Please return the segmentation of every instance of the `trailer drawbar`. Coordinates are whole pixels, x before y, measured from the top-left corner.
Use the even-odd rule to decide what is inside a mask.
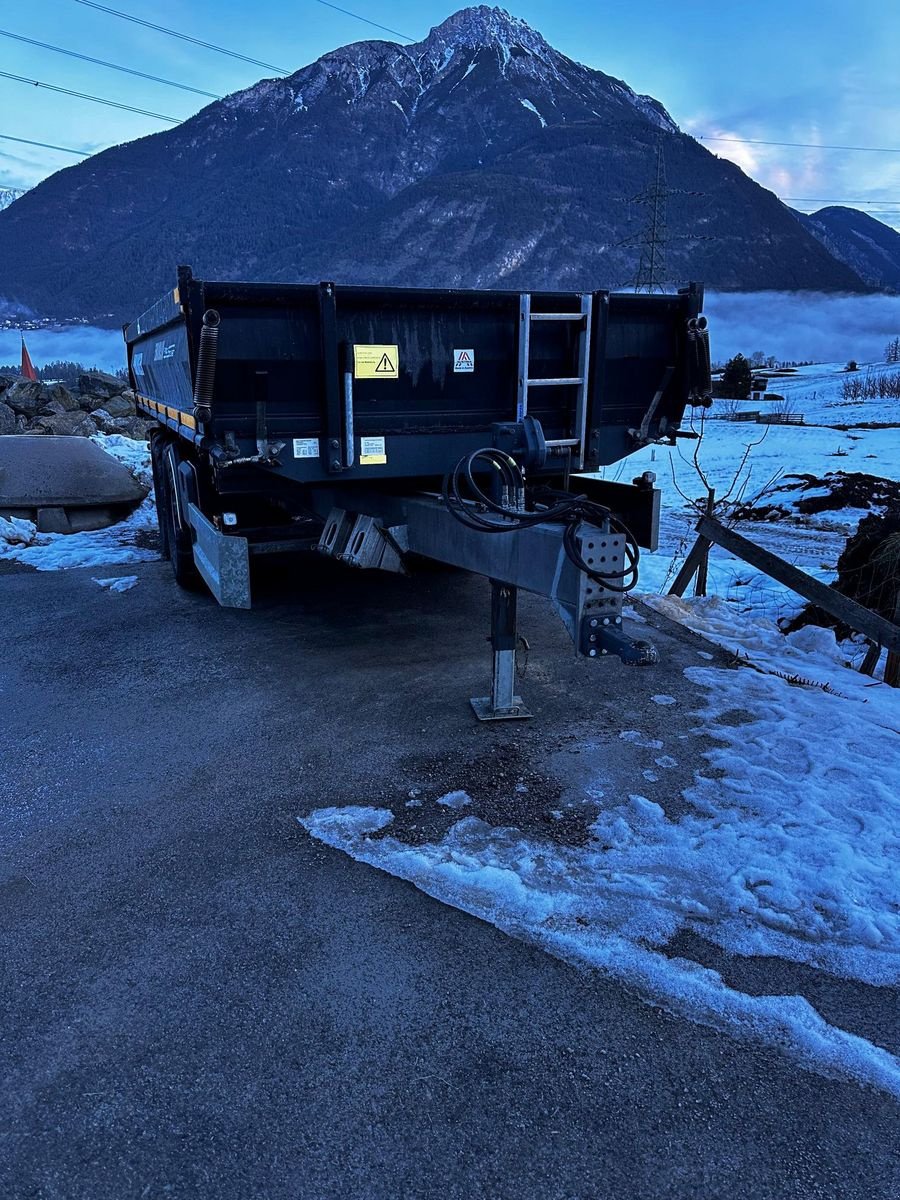
[[[417,555],[463,568],[491,580],[492,689],[471,704],[482,721],[530,716],[515,687],[517,589],[546,596],[569,630],[578,653],[591,658],[615,654],[627,662],[654,662],[656,651],[622,632],[622,597],[637,584],[640,548],[657,548],[660,495],[649,472],[629,484],[600,480],[595,472],[648,444],[674,445],[686,407],[711,404],[710,355],[702,285],[692,284],[675,294],[533,293],[202,281],[180,266],[176,288],[125,329],[129,374],[141,410],[158,421],[150,444],[162,546],[182,587],[207,586],[222,606],[251,607],[251,564],[256,555],[316,550],[351,567],[404,572]]]

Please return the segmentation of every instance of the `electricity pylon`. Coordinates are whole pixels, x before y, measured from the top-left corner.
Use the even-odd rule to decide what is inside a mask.
[[[648,210],[647,220],[642,230],[619,245],[636,244],[640,249],[639,263],[634,281],[634,292],[665,292],[668,281],[667,249],[670,239],[668,231],[667,210],[667,199],[673,195],[686,195],[699,196],[704,193],[680,189],[668,188],[662,134],[657,141],[655,176],[652,183],[643,191],[629,198],[629,202],[646,206]]]

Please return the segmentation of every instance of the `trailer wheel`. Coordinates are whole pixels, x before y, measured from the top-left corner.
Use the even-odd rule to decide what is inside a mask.
[[[190,528],[183,519],[180,506],[180,493],[177,480],[179,457],[176,446],[169,442],[162,447],[160,458],[163,499],[161,504],[159,494],[157,500],[160,524],[165,526],[165,541],[176,582],[181,587],[190,590],[199,590],[203,585],[203,580],[194,562]]]

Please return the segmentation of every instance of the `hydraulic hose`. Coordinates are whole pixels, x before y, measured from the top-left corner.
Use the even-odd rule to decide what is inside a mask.
[[[566,554],[577,568],[603,587],[615,592],[628,592],[636,585],[638,577],[639,546],[627,526],[605,507],[587,498],[545,488],[528,490],[520,467],[512,457],[494,448],[483,448],[463,457],[444,478],[442,492],[444,502],[450,513],[464,525],[480,532],[507,533],[547,522],[564,523],[563,544]],[[586,562],[578,546],[578,527],[584,521],[624,535],[625,565],[621,571],[602,571]],[[499,502],[491,497],[475,479],[475,468],[480,461],[497,472],[503,499]],[[468,499],[463,495],[462,484],[468,488]]]

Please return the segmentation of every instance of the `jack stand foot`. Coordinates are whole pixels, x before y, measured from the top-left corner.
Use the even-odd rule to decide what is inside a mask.
[[[513,696],[513,706],[507,709],[493,709],[491,697],[472,698],[470,702],[476,717],[481,721],[510,720],[530,719],[533,715],[524,705],[520,696]]]
[[[491,640],[493,651],[493,671],[491,695],[487,697],[473,698],[470,703],[479,721],[528,719],[533,715],[524,705],[521,696],[514,694],[516,667],[516,644],[517,588],[492,580],[492,611]]]

